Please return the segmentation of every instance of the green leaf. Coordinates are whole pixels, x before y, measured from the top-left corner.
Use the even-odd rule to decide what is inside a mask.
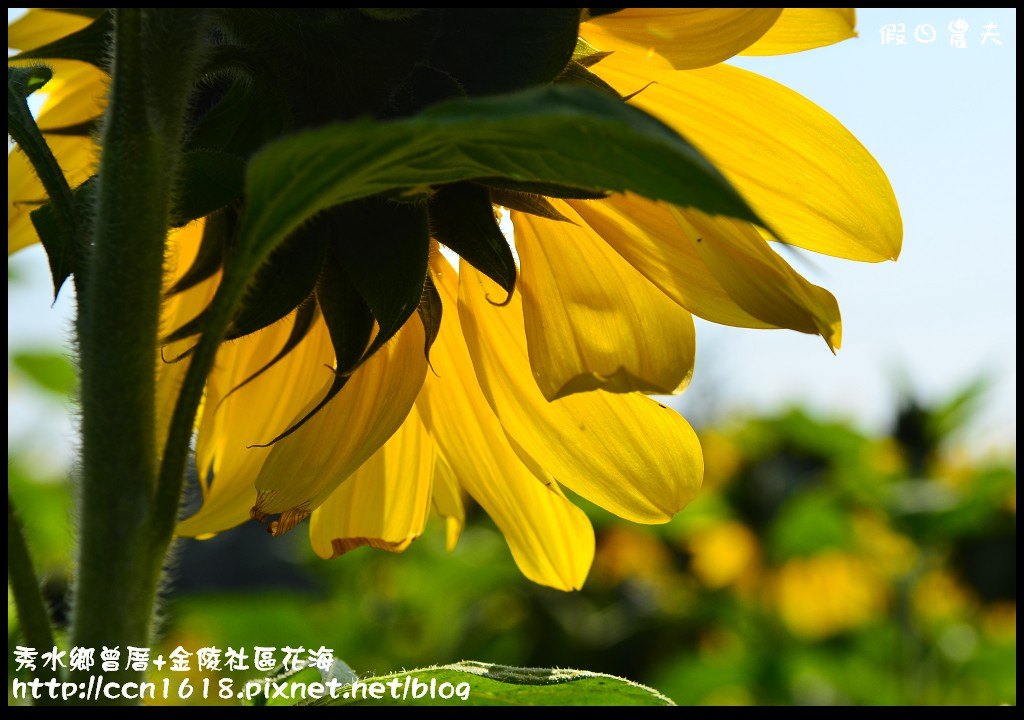
[[[77,378],[74,368],[69,360],[63,355],[56,353],[43,351],[39,352],[26,352],[16,353],[12,358],[14,365],[37,386],[49,392],[62,397],[67,397],[72,394],[77,386]]]
[[[304,704],[334,706],[361,705],[530,706],[558,705],[567,706],[601,706],[605,705],[638,706],[669,706],[674,704],[670,699],[652,689],[622,678],[593,672],[567,669],[521,668],[471,661],[465,661],[449,665],[429,667],[361,680],[340,690],[341,697],[309,701]]]
[[[87,62],[106,72],[110,54],[110,36],[113,29],[113,18],[111,12],[105,11],[83,29],[52,42],[20,53],[9,60],[39,59],[66,59]]]
[[[452,100],[432,107],[414,117],[390,122],[362,120],[299,133],[270,144],[250,161],[246,184],[248,208],[243,220],[241,243],[257,262],[294,229],[317,212],[359,198],[400,188],[499,177],[515,181],[549,183],[601,193],[627,191],[682,206],[759,223],[755,214],[721,174],[692,145],[667,126],[642,111],[593,90],[577,87],[546,87],[503,96]]]
[[[439,333],[443,311],[441,298],[432,279],[428,273],[423,290],[423,295],[417,310],[425,331],[424,354],[429,364],[429,352]]]

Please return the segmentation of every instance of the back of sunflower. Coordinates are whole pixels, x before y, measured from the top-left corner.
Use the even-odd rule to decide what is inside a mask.
[[[704,470],[699,442],[685,419],[648,396],[682,393],[694,372],[694,316],[730,326],[791,329],[821,336],[833,351],[842,343],[839,308],[832,294],[800,277],[771,246],[777,243],[859,261],[895,260],[903,237],[899,211],[885,175],[864,148],[832,117],[791,90],[721,62],[737,54],[796,53],[854,36],[850,9],[126,9],[31,10],[9,28],[9,131],[19,148],[9,155],[9,253],[39,240],[47,251],[56,291],[70,278],[75,284],[81,391],[80,541],[69,642],[76,649],[145,648],[151,637],[156,595],[172,536],[208,537],[255,518],[278,536],[306,520],[315,553],[328,559],[365,545],[399,553],[423,532],[432,508],[445,520],[449,550],[457,543],[470,500],[490,514],[526,578],[564,591],[581,588],[595,554],[591,522],[561,488],[635,523],[665,523],[697,496]],[[672,702],[648,688],[583,671],[527,671],[477,663],[436,668],[454,692],[465,682],[568,689],[577,694],[522,695],[525,702]],[[57,649],[27,558],[12,584],[26,645]],[[186,469],[193,457],[202,503],[189,517],[178,518]],[[68,676],[84,683],[78,701],[133,702],[126,694],[92,695],[92,667],[80,664]],[[139,683],[146,664],[113,662],[105,683]],[[310,655],[327,686],[342,687],[336,663]],[[411,675],[399,674],[381,685],[407,691]],[[46,97],[35,116],[26,101],[36,90]],[[264,688],[237,692],[252,702],[270,693]],[[314,699],[335,704],[355,699],[351,693]],[[503,212],[511,219],[512,243],[498,223]],[[108,611],[114,587],[122,600],[117,613]]]

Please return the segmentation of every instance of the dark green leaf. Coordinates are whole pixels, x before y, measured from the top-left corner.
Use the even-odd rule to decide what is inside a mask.
[[[580,706],[616,705],[629,706],[674,706],[671,700],[652,689],[619,677],[586,671],[566,669],[520,668],[470,661],[464,661],[456,664],[424,668],[360,680],[358,684],[344,688],[337,699],[326,697],[305,704],[333,706],[352,705],[451,705],[456,702],[460,706],[534,706],[547,705]]]
[[[302,132],[272,143],[249,162],[246,187],[248,208],[243,220],[241,243],[256,263],[293,230],[315,213],[351,200],[404,187],[425,186],[470,179],[502,177],[519,182],[541,182],[588,190],[596,193],[630,191],[652,199],[755,222],[757,217],[722,175],[681,136],[646,113],[592,90],[576,87],[552,87],[497,97],[462,99],[441,103],[412,118],[383,123],[364,120]]]
[[[14,355],[12,359],[15,366],[38,386],[47,391],[62,397],[67,397],[74,391],[77,385],[76,373],[70,361],[63,355],[50,352],[19,352]]]
[[[517,268],[509,244],[497,223],[490,196],[486,188],[476,184],[465,182],[441,186],[429,202],[430,223],[433,234],[437,240],[457,253],[466,261],[495,281],[511,296],[515,288]]]
[[[172,214],[172,225],[178,228],[197,218],[203,217],[242,197],[244,186],[245,162],[240,158],[226,153],[209,150],[197,150],[186,153],[183,157],[179,196]]]
[[[107,71],[110,52],[109,44],[113,23],[112,13],[106,10],[91,23],[81,30],[39,47],[24,51],[8,60],[41,59],[63,59],[83,61],[91,64],[106,72]]]

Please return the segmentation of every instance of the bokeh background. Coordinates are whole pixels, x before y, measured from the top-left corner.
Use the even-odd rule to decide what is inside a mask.
[[[700,324],[695,382],[674,404],[700,432],[708,469],[702,496],[670,524],[651,528],[627,524],[580,500],[598,528],[598,558],[583,592],[566,594],[535,586],[521,577],[493,524],[481,513],[471,513],[457,550],[447,554],[439,522],[400,557],[363,548],[330,563],[313,557],[302,527],[276,540],[254,524],[179,548],[164,605],[160,651],[215,646],[328,646],[360,674],[472,659],[515,665],[577,667],[620,675],[654,686],[681,704],[995,704],[1016,702],[1016,523],[1015,10],[973,9],[861,9],[858,39],[798,56],[734,60],[805,94],[841,119],[876,156],[893,182],[907,228],[903,256],[895,265],[856,265],[802,253],[788,257],[802,273],[835,292],[844,314],[844,346],[834,358],[820,340],[785,331],[757,332]],[[31,248],[8,260],[8,486],[22,512],[57,620],[65,618],[72,531],[68,477],[74,459],[74,370],[67,358],[71,293],[53,303],[43,253]],[[17,624],[9,601],[9,650],[17,640]],[[951,45],[951,30],[964,28],[965,48]]]

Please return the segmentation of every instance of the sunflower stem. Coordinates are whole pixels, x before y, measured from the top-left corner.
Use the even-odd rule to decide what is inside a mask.
[[[56,646],[50,620],[50,615],[41,591],[41,586],[28,549],[20,519],[17,514],[9,490],[8,497],[8,578],[17,613],[19,626],[26,644],[41,653],[49,651]],[[37,672],[39,679],[45,681],[58,676],[47,666],[41,666]],[[37,704],[57,704],[55,699],[51,700],[46,693],[41,693]]]
[[[195,63],[199,23],[198,11],[126,8],[115,10],[111,83],[102,137],[92,248],[86,269],[85,293],[81,296],[77,324],[81,363],[82,453],[79,511],[81,522],[70,644],[87,648],[148,646],[161,571],[170,537],[153,544],[149,524],[154,516],[175,515],[178,506],[156,507],[154,501],[159,453],[155,417],[157,345],[165,241],[181,151],[181,136]],[[128,668],[105,674],[105,679],[118,682],[139,681],[142,672]]]

